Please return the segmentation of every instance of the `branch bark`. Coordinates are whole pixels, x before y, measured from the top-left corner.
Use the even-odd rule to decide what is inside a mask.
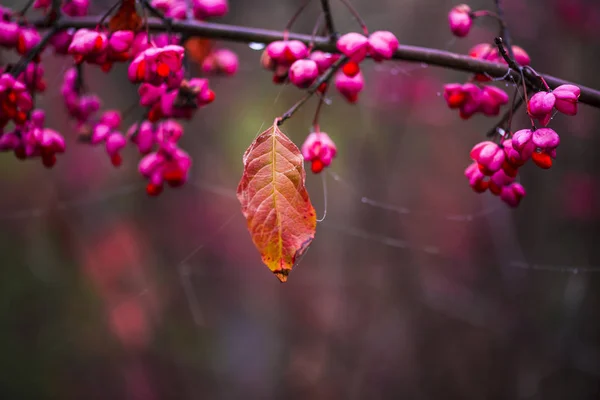
[[[392,58],[396,60],[425,63],[431,65],[472,73],[488,74],[493,77],[501,77],[509,81],[519,81],[521,72],[510,69],[507,65],[479,60],[469,56],[436,49],[406,45],[401,45]],[[180,33],[185,35],[247,43],[253,42],[268,43],[279,40],[283,40],[284,32],[278,31],[207,22],[173,20],[170,28],[172,33]],[[35,21],[34,25],[39,28],[51,28],[55,27],[59,29],[78,28],[95,28],[99,21],[99,17],[64,17],[54,23],[50,23],[46,20]],[[572,82],[548,75],[540,74],[552,89],[563,84],[573,84],[581,88],[580,102],[600,109],[600,91]],[[304,34],[289,33],[288,40],[299,40],[307,44],[314,42],[314,49],[334,53],[339,53],[335,44],[331,42],[329,37],[321,36],[314,37]],[[163,32],[169,30],[162,21],[156,19],[148,19],[149,30]],[[524,73],[529,81],[536,79],[534,75],[525,68]]]

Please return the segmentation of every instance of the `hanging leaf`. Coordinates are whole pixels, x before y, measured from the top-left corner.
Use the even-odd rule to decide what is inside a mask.
[[[135,0],[122,0],[118,10],[111,18],[108,23],[110,32],[114,32],[120,30],[130,30],[135,32],[141,28],[142,20],[137,12],[136,7]]]
[[[258,136],[246,151],[243,157],[244,172],[237,190],[237,196],[241,204],[243,214],[247,220],[248,227],[254,243],[261,255],[263,263],[274,273],[281,282],[285,282],[298,257],[307,249],[314,237],[316,229],[316,215],[305,186],[305,173],[302,154],[295,144],[280,131],[276,120],[272,126]]]

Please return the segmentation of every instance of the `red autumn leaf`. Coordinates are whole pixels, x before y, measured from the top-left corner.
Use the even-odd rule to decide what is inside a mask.
[[[243,157],[244,172],[237,190],[237,197],[241,204],[253,242],[261,254],[263,263],[275,274],[280,281],[285,282],[298,257],[307,249],[314,237],[316,229],[316,215],[305,186],[305,173],[302,154],[295,144],[280,131],[276,120],[272,127],[259,135],[246,151]]]
[[[120,30],[128,30],[135,31],[139,30],[142,24],[142,20],[137,12],[136,7],[135,0],[122,0],[121,4],[117,12],[110,18],[108,25],[111,32],[114,32]]]

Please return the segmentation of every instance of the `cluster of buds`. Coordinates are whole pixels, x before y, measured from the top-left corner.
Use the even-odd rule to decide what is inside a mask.
[[[511,206],[516,208],[526,193],[524,187],[515,181],[520,168],[530,160],[542,169],[549,169],[553,164],[560,141],[559,135],[552,129],[546,127],[551,119],[555,110],[568,115],[576,115],[580,89],[573,85],[562,85],[553,90],[549,89],[543,78],[539,78],[548,90],[535,93],[527,102],[527,111],[531,120],[532,128],[519,130],[515,132],[503,132],[500,142],[484,141],[474,146],[469,155],[474,162],[466,168],[465,173],[471,187],[477,194],[489,191]],[[481,84],[490,80],[487,75],[475,74],[470,82],[463,84],[454,83],[445,85],[444,97],[450,109],[458,109],[462,118],[467,119],[479,111],[488,116],[498,115],[500,107],[508,103],[508,96],[503,90]],[[473,12],[468,5],[462,4],[453,8],[448,15],[449,26],[453,34],[459,37],[467,36],[472,26],[474,18],[481,16],[492,16],[499,18],[496,14],[486,11]],[[471,57],[487,61],[507,64],[507,60],[501,55],[497,47],[484,42],[473,47],[468,53]],[[529,66],[531,60],[525,50],[517,46],[512,46],[510,53],[515,63],[522,67]],[[537,129],[534,120],[538,120],[543,127]]]
[[[320,51],[310,51],[304,43],[296,40],[284,40],[274,42],[268,45],[261,57],[261,63],[264,68],[273,71],[273,81],[279,84],[288,81],[300,88],[308,88],[338,60],[340,56]],[[397,38],[389,31],[377,31],[367,37],[359,33],[352,32],[341,36],[337,42],[337,49],[349,59],[335,76],[335,87],[349,102],[354,103],[358,100],[358,95],[364,87],[364,79],[359,65],[368,55],[377,62],[392,58],[399,45]],[[319,89],[323,93],[326,86],[325,82]]]
[[[474,162],[464,171],[473,190],[481,194],[488,190],[499,197],[512,207],[516,207],[525,195],[525,189],[519,184],[514,182],[520,168],[530,159],[539,167],[543,169],[548,169],[552,167],[560,141],[559,135],[551,128],[537,128],[523,129],[511,134],[507,134],[499,144],[489,141],[482,142],[474,146],[470,155]],[[568,92],[568,95],[559,94],[559,97],[568,98],[568,102],[559,106],[569,115],[575,115],[577,111],[577,102],[580,90],[572,85],[562,85],[567,87],[558,87],[555,92]],[[539,99],[548,97],[546,92],[539,92],[540,96],[536,100],[535,95],[529,100],[528,110],[534,109],[534,114],[544,102]],[[548,109],[548,105],[543,105],[544,109]],[[541,119],[547,122],[545,117]]]
[[[460,118],[467,119],[476,113],[480,112],[487,116],[494,116],[499,115],[500,107],[508,103],[509,97],[505,91],[494,86],[485,85],[481,86],[471,83],[460,84],[456,83],[446,84],[444,88],[444,97],[449,108],[454,109],[459,109]]]
[[[44,127],[45,114],[42,110],[36,109],[31,112],[30,117],[22,124],[16,125],[12,131],[5,131],[0,127],[0,151],[13,151],[16,157],[22,160],[33,158],[41,158],[43,165],[49,168],[53,167],[56,162],[56,154],[65,152],[65,141],[61,134],[54,130]]]

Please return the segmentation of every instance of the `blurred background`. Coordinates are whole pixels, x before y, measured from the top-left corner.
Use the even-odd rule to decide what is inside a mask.
[[[68,150],[50,171],[37,162],[20,162],[9,154],[0,154],[0,266],[0,399],[360,399],[600,399],[600,258],[599,241],[600,110],[583,105],[576,117],[557,116],[550,124],[562,137],[555,166],[546,172],[528,163],[519,176],[528,193],[517,210],[508,209],[497,197],[473,194],[463,174],[472,148],[498,119],[477,116],[466,122],[447,108],[441,94],[444,82],[466,82],[468,74],[412,63],[365,64],[366,87],[357,105],[350,105],[335,93],[321,115],[321,126],[338,145],[338,156],[325,176],[327,199],[321,177],[308,173],[308,190],[319,215],[327,214],[310,249],[284,285],[263,265],[252,243],[234,191],[242,173],[242,155],[255,136],[303,95],[297,88],[272,85],[270,73],[259,68],[260,53],[243,44],[216,43],[235,50],[240,58],[240,72],[233,78],[210,78],[218,99],[187,124],[181,144],[195,159],[191,183],[149,199],[137,171],[138,153],[133,147],[125,151],[123,167],[114,169],[103,149],[77,143],[58,91],[69,60],[46,57],[46,77],[49,89],[39,100],[48,113],[47,125],[63,132],[68,140]],[[527,49],[538,71],[600,89],[600,3],[594,0],[504,0],[514,43]],[[490,42],[498,29],[492,20],[479,20],[469,38],[454,40],[447,26],[447,11],[459,2],[434,0],[352,0],[371,30],[391,29],[403,43],[464,52],[478,42]],[[304,0],[230,0],[230,13],[219,22],[281,30]],[[108,74],[86,66],[86,85],[102,97],[105,109],[127,110],[138,99],[122,65]],[[316,103],[314,98],[282,128],[299,146],[308,134]],[[332,0],[335,23],[341,33],[359,28],[341,2]],[[315,0],[292,29],[309,34],[321,9]],[[528,126],[523,109],[513,121],[513,129]],[[469,2],[473,9],[494,8],[491,0]],[[138,120],[142,110],[135,110],[125,119],[126,126]],[[109,8],[99,0],[93,7],[95,15]]]

